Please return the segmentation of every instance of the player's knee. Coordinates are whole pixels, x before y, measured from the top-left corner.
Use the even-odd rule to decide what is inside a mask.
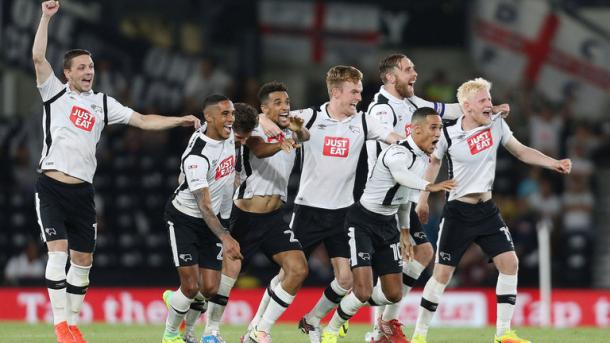
[[[372,287],[366,286],[362,285],[364,286],[358,286],[354,287],[353,292],[357,299],[362,302],[366,302],[371,298],[372,292]]]
[[[388,293],[387,294],[383,294],[386,296],[387,300],[391,302],[392,303],[397,303],[401,301],[402,299],[402,292],[400,288],[397,289],[388,291]]]
[[[285,271],[286,275],[286,278],[289,278],[301,282],[307,278],[308,274],[308,267],[306,263],[302,263],[299,261],[300,262],[290,264],[290,265],[286,267]]]
[[[509,258],[506,264],[505,269],[503,272],[504,274],[508,274],[512,275],[517,274],[519,265],[519,261],[517,256],[514,253],[510,259]]]
[[[219,286],[218,283],[204,283],[201,287],[200,291],[202,295],[206,298],[210,298],[218,293]]]
[[[191,280],[193,281],[189,281],[185,282],[183,281],[180,288],[186,297],[191,299],[195,298],[195,297],[199,291],[199,286],[196,281],[197,280]]]
[[[336,280],[340,287],[347,290],[352,288],[353,284],[353,276],[351,272],[352,271],[348,272],[339,272],[338,275],[335,275]]]
[[[426,244],[419,245],[415,247],[415,258],[418,262],[424,266],[427,266],[432,260],[434,256],[434,250],[431,244],[428,243]]]
[[[442,284],[448,284],[451,278],[452,274],[452,272],[444,270],[437,270],[435,269],[433,276],[436,281]]]

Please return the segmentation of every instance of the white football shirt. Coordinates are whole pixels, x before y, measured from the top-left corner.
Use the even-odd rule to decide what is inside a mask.
[[[235,193],[234,199],[250,199],[255,196],[280,195],[283,201],[287,201],[287,188],[288,182],[296,157],[296,153],[295,149],[288,153],[284,151],[279,151],[272,156],[264,158],[257,158],[246,146],[242,146],[242,168],[240,174],[241,185],[238,188]],[[264,132],[260,125],[253,130],[251,136],[257,136],[263,138],[266,143],[274,143],[280,140],[292,138],[293,132],[287,129],[278,137],[268,137]]]
[[[38,86],[43,102],[44,109],[42,119],[44,134],[43,148],[39,165],[40,170],[57,170],[90,183],[92,183],[97,166],[96,153],[96,146],[100,138],[106,119],[108,125],[117,124],[128,124],[134,110],[122,105],[113,98],[102,93],[96,93],[92,91],[79,93],[70,90],[68,84],[64,84],[52,73],[48,79]]]
[[[315,109],[307,109],[294,111],[290,114],[303,118],[310,133],[310,140],[302,143],[303,161],[299,190],[295,200],[296,204],[326,209],[337,209],[347,207],[354,203],[354,188],[356,177],[356,170],[358,166],[365,139],[384,139],[391,133],[390,129],[384,127],[375,119],[360,112],[341,121],[332,118],[327,112],[328,102]],[[366,163],[365,159],[359,163]],[[366,172],[366,166],[362,171]]]
[[[449,194],[449,201],[474,193],[481,193],[491,191],[495,177],[497,152],[500,145],[506,145],[512,136],[512,132],[504,119],[497,115],[492,118],[492,122],[488,125],[478,127],[467,132],[462,129],[462,117],[456,120],[453,125],[445,126],[443,134],[433,154],[440,161],[446,154],[448,162],[449,176],[457,181],[457,186]]]
[[[227,140],[219,141],[209,138],[200,128],[192,135],[186,148],[182,155],[180,168],[179,185],[173,196],[172,203],[176,209],[185,214],[193,217],[202,218],[202,215],[193,192],[203,188],[208,188],[210,194],[212,207],[215,214],[220,214],[224,218],[228,218],[228,213],[220,213],[222,208],[223,212],[231,209],[231,197],[235,175],[235,145],[233,132]]]
[[[416,145],[411,136],[404,140],[396,144],[390,145],[381,152],[372,171],[371,175],[367,181],[365,189],[360,202],[364,207],[373,212],[385,215],[391,215],[396,214],[400,205],[410,201],[412,192],[419,194],[420,190],[425,188],[428,182],[423,179],[424,172],[429,164],[430,157]],[[412,188],[399,184],[394,176],[408,169],[413,174],[412,183],[418,188]]]

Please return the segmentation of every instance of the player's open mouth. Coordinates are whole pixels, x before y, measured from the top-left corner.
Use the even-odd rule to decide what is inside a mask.
[[[440,141],[438,140],[433,140],[432,143],[433,146],[437,146],[435,145]]]
[[[410,82],[407,84],[412,87],[413,87],[416,81],[415,80]]]
[[[86,85],[90,85],[91,83],[91,79],[84,79],[83,78],[82,83]]]
[[[289,112],[285,112],[280,114],[279,113],[279,117],[284,118],[288,118],[289,114]]]
[[[487,111],[483,111],[483,113],[485,116],[490,117],[492,115],[492,111],[490,110],[485,110]]]
[[[230,134],[230,133],[232,129],[232,125],[225,125],[224,128],[226,132]]]

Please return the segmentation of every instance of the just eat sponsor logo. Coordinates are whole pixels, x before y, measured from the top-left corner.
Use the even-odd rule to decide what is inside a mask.
[[[326,136],[324,139],[323,155],[327,156],[347,158],[349,151],[349,143],[350,143],[348,138],[337,137],[333,137]]]
[[[78,128],[90,132],[95,124],[95,116],[91,114],[88,110],[77,106],[73,106],[71,110],[70,117],[71,122]]]
[[[480,152],[489,148],[493,145],[493,141],[490,128],[482,131],[467,139],[468,145],[470,149],[471,155],[474,155]]]
[[[235,163],[235,156],[231,155],[220,162],[216,170],[215,176],[215,180],[219,180],[219,179],[228,175],[232,173],[234,169]]]

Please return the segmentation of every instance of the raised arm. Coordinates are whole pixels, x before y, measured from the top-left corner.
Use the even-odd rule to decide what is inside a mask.
[[[570,174],[572,164],[570,159],[557,160],[548,156],[537,150],[524,145],[513,136],[512,136],[506,144],[505,147],[511,154],[523,162],[527,164],[543,167],[547,169],[553,170],[561,174]]]
[[[258,136],[250,136],[246,142],[246,145],[251,152],[258,158],[264,158],[272,156],[279,152],[283,150],[287,152],[292,151],[295,140],[287,139],[280,142],[268,143],[264,141],[262,137]]]
[[[243,258],[240,252],[240,248],[238,242],[234,240],[226,229],[221,224],[212,207],[210,194],[208,188],[204,188],[198,189],[192,192],[195,197],[204,221],[212,233],[217,236],[223,245],[224,253],[230,260],[241,259]]]
[[[129,121],[129,125],[145,130],[162,130],[172,128],[179,126],[186,126],[184,127],[192,126],[196,129],[201,126],[201,120],[192,115],[188,115],[180,117],[169,116],[165,116],[154,114],[148,114],[144,115],[134,111]]]
[[[36,32],[32,49],[32,54],[36,75],[37,84],[40,85],[49,78],[53,71],[51,66],[46,57],[46,52],[48,37],[48,27],[51,17],[59,10],[59,3],[56,1],[46,1],[41,4],[42,10],[42,14],[38,28]]]

